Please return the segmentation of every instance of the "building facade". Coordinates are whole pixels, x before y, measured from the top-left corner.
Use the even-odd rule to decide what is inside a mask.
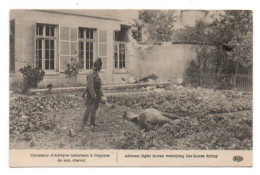
[[[76,59],[79,63],[80,68],[80,72],[78,76],[78,85],[85,85],[86,81],[86,76],[92,68],[94,62],[99,56],[103,62],[103,67],[100,74],[103,80],[104,84],[111,84],[117,79],[128,75],[129,71],[129,57],[130,53],[128,51],[130,27],[114,15],[92,15],[91,11],[83,13],[63,10],[12,10],[10,13],[10,87],[19,87],[22,81],[22,75],[19,71],[19,69],[29,64],[40,68],[45,71],[45,75],[44,79],[39,85],[39,87],[46,87],[47,84],[53,84],[54,87],[67,86],[71,86],[73,81],[66,79],[64,72],[66,68],[66,64]]]
[[[130,80],[141,78],[151,74],[155,74],[159,77],[159,81],[175,81],[184,76],[187,65],[191,60],[196,58],[196,54],[200,46],[196,44],[175,42],[165,43],[161,45],[146,44],[142,41],[137,42],[132,38],[131,21],[138,18],[138,10],[12,10],[10,13],[10,89],[19,89],[22,84],[23,78],[19,70],[28,64],[39,67],[46,72],[44,78],[39,84],[39,88],[45,88],[49,83],[56,87],[75,86],[75,81],[67,79],[65,74],[66,64],[75,60],[79,63],[80,69],[77,81],[77,86],[86,86],[86,77],[91,70],[94,62],[99,56],[102,60],[104,64],[100,73],[103,84],[113,84],[124,83]],[[186,25],[201,18],[205,16],[206,12],[197,11],[193,12],[189,11],[178,11],[180,18],[176,23],[176,27],[180,28]],[[184,23],[190,18],[186,16],[194,16],[199,15],[188,24]],[[140,38],[145,41],[145,35],[142,30]]]

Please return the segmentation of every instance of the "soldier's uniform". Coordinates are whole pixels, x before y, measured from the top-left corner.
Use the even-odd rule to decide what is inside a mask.
[[[83,121],[83,128],[87,122],[89,116],[90,114],[90,123],[92,131],[95,125],[95,119],[97,110],[99,106],[99,104],[103,95],[101,87],[101,80],[98,71],[99,70],[95,68],[95,66],[98,67],[99,65],[101,70],[102,64],[101,60],[99,60],[94,63],[94,68],[91,73],[87,76],[87,86],[85,91],[83,95],[84,96],[86,92],[87,95],[85,103],[87,108],[84,114]]]
[[[90,122],[91,125],[95,125],[95,120],[96,112],[99,106],[100,101],[103,94],[101,88],[101,80],[97,71],[93,70],[93,72],[88,75],[87,78],[87,92],[86,103],[87,109],[84,115],[83,122],[86,125],[89,115],[91,115]]]

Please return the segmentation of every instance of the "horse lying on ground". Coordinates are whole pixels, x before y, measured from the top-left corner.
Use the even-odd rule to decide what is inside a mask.
[[[178,119],[178,118],[172,115],[165,113],[161,113],[156,109],[152,108],[148,108],[143,110],[138,114],[131,112],[127,112],[129,111],[124,112],[123,117],[124,118],[127,120],[131,121],[140,125],[140,127],[146,130],[146,131],[157,128],[159,126],[161,126],[167,123],[172,124],[173,124],[173,120]],[[168,117],[165,117],[166,116]]]

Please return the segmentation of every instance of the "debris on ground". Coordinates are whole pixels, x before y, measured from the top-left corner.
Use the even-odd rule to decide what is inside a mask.
[[[150,81],[155,82],[158,80],[158,76],[154,74],[150,74],[152,75],[149,75],[140,79],[135,82],[135,83],[144,82],[150,82],[148,81],[152,82]]]

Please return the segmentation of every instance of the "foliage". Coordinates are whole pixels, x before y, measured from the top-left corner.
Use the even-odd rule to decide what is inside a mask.
[[[117,149],[163,149],[200,150],[235,150],[242,149],[248,150],[252,149],[252,121],[249,116],[252,116],[252,112],[238,112],[234,113],[230,113],[209,115],[202,117],[190,118],[192,117],[181,118],[178,120],[173,121],[173,125],[167,124],[156,130],[152,130],[148,132],[144,132],[139,130],[135,131],[131,131],[125,132],[116,145]]]
[[[23,82],[24,86],[23,89],[25,92],[30,88],[38,87],[38,83],[43,80],[45,73],[44,71],[37,67],[34,68],[29,64],[25,66],[19,70],[23,75]]]
[[[109,107],[101,106],[99,112],[100,120],[110,124],[98,126],[100,134],[111,135],[111,148],[122,149],[179,149],[186,150],[190,149],[195,150],[215,149],[219,150],[224,149],[252,149],[252,95],[245,93],[229,91],[217,91],[202,89],[190,89],[178,86],[162,93],[142,93],[142,95],[123,95],[119,94],[108,97],[108,102],[113,103],[112,106],[116,107],[116,111]],[[10,141],[12,143],[18,140],[32,141],[34,136],[44,135],[52,133],[61,132],[61,136],[69,143],[73,141],[64,134],[58,125],[61,121],[56,119],[59,115],[63,115],[66,109],[71,110],[75,115],[75,109],[80,113],[78,109],[84,107],[84,102],[81,98],[79,91],[76,95],[69,94],[65,95],[62,92],[53,94],[42,94],[35,96],[22,96],[10,101]],[[134,123],[127,121],[119,117],[125,109],[127,109],[135,112],[148,107],[153,107],[165,112],[175,114],[179,119],[173,120],[172,125],[167,124],[160,128],[146,132],[141,131]],[[89,143],[101,148],[102,143],[107,141],[109,137],[105,137],[101,139],[86,139]],[[61,118],[70,123],[72,119],[68,120],[61,116]],[[81,122],[76,120],[78,125]],[[62,140],[63,145],[65,140]],[[111,132],[113,134],[106,134]],[[84,138],[78,137],[84,140]]]
[[[238,92],[225,92],[209,90],[201,90],[185,88],[180,88],[176,87],[171,91],[167,91],[163,93],[148,93],[140,95],[140,94],[131,95],[131,96],[116,95],[108,97],[108,102],[117,104],[122,106],[122,104],[135,109],[144,108],[154,108],[160,111],[175,114],[179,116],[203,116],[208,114],[217,113],[221,113],[234,112],[244,110],[252,110],[252,97],[250,94],[238,95]]]
[[[138,39],[138,27],[141,27],[143,31],[144,31],[148,38],[148,42],[152,43],[170,41],[173,31],[174,24],[176,20],[177,16],[176,16],[174,11],[172,10],[140,10],[139,13],[139,19],[134,21],[132,32],[133,36],[137,41]]]
[[[117,95],[109,97],[107,101],[120,105],[125,105],[133,109],[138,110],[151,107],[163,112],[170,113],[177,116],[180,119],[173,120],[172,125],[167,124],[160,128],[148,132],[144,132],[140,130],[125,132],[116,144],[116,149],[180,149],[184,150],[189,149],[203,150],[207,149],[212,150],[220,150],[225,149],[229,150],[236,149],[252,149],[252,96],[253,95],[239,92],[225,91],[217,91],[202,89],[191,89],[176,86],[171,89],[173,90],[162,93],[148,93],[140,95],[135,95],[127,96]]]
[[[77,59],[73,58],[71,59],[71,63],[66,63],[66,67],[67,66],[65,70],[65,72],[66,78],[70,79],[74,79],[76,82],[77,78],[77,77],[79,73],[79,62],[78,64]]]
[[[252,74],[252,36],[253,32],[252,23],[252,11],[245,11],[241,10],[237,11],[231,10],[233,11],[226,11],[222,14],[211,16],[213,20],[210,22],[202,21],[198,21],[194,27],[188,27],[180,31],[179,32],[178,38],[182,40],[199,42],[208,46],[215,46],[208,48],[203,47],[202,49],[198,50],[198,53],[196,65],[198,69],[196,73],[205,72],[225,73],[232,74]],[[194,66],[194,63],[190,63],[190,67]]]
[[[52,88],[53,90],[53,85],[52,84],[48,84],[47,86],[49,94],[50,93],[51,93]]]
[[[62,109],[79,107],[81,105],[77,97],[66,96],[57,94],[50,95],[42,94],[44,95],[29,97],[30,96],[19,97],[10,103],[10,137],[13,138],[18,137],[22,138],[29,133],[46,130],[53,130],[55,126],[55,120],[54,116],[50,115],[45,115],[45,113],[50,112],[56,112]]]
[[[52,84],[48,84],[47,87],[50,91],[53,87],[53,85]]]

